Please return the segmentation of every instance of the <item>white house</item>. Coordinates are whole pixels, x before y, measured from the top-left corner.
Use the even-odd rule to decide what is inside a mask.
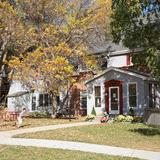
[[[22,85],[21,83],[16,81],[12,81],[9,92],[7,98],[8,96],[8,103],[7,101],[8,110],[11,111],[16,112],[22,110],[22,108],[26,108],[29,111],[45,111],[52,112],[51,102],[51,98],[49,94],[36,91],[35,92],[31,92],[30,90],[23,86]]]
[[[76,96],[74,95],[70,96],[71,100],[70,104],[75,105],[72,97],[76,97],[76,105],[81,107],[79,109],[87,110],[87,114],[90,114],[93,107],[95,107],[98,114],[101,114],[104,110],[112,114],[113,113],[119,114],[120,113],[127,113],[130,106],[129,97],[131,97],[129,92],[129,88],[130,84],[135,84],[130,86],[132,86],[137,94],[132,96],[137,97],[133,101],[137,104],[135,110],[141,114],[144,107],[148,106],[149,102],[149,95],[152,89],[156,87],[156,82],[153,78],[153,85],[147,75],[140,73],[136,73],[132,71],[127,71],[121,68],[128,68],[133,65],[131,61],[131,55],[141,50],[134,51],[112,43],[113,44],[109,44],[110,51],[98,52],[92,54],[98,57],[102,55],[106,56],[107,65],[104,72],[100,73],[92,78],[89,75],[87,79],[88,72],[83,72],[81,69],[80,71],[85,78],[80,78],[80,86],[83,86],[87,80],[87,90],[83,89],[76,88]],[[47,111],[52,112],[51,102],[51,98],[49,94],[40,92],[37,91],[33,93],[28,89],[24,88],[19,82],[13,81],[10,88],[8,96],[8,109],[11,111],[18,111],[20,108],[25,107],[30,111]],[[111,94],[113,91],[113,95],[116,100],[117,106],[113,106],[117,109],[114,113],[114,109],[112,112],[112,104],[111,98],[112,100]],[[139,93],[139,85],[145,87],[150,87],[150,91],[148,88],[147,92],[143,90]],[[143,103],[139,103],[143,98],[146,92],[147,99],[145,99]],[[107,83],[110,87],[108,91],[106,91]],[[106,98],[107,94],[111,96],[107,100]],[[120,105],[123,101],[123,109]],[[107,103],[110,108],[109,111],[107,107]],[[123,96],[119,93],[123,91]],[[144,95],[141,98],[140,93]],[[152,95],[153,98],[156,95]],[[158,100],[155,101],[158,102]]]
[[[86,82],[87,88],[87,114],[91,114],[92,110],[94,106],[97,114],[103,114],[101,113],[106,112],[109,114],[128,114],[130,109],[132,108],[137,115],[143,115],[145,107],[155,107],[155,105],[158,109],[160,106],[159,102],[160,100],[158,82],[153,78],[146,74],[129,69],[123,68],[110,67],[103,72],[97,75],[88,81]]]

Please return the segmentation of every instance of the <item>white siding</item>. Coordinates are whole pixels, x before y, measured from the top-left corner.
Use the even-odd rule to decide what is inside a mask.
[[[105,94],[104,94],[105,92],[104,83],[102,79],[98,79],[94,85],[88,85],[87,88],[88,89],[87,92],[88,96],[87,97],[87,115],[90,115],[92,111],[92,110],[94,106],[97,115],[101,115],[105,110]],[[95,93],[94,88],[96,86],[100,86],[101,88],[101,107],[95,107],[95,97]]]
[[[122,67],[127,66],[127,55],[121,55],[123,56],[110,57],[108,61],[108,67]]]
[[[15,111],[22,110],[20,109],[24,107],[27,108],[29,110],[31,110],[31,94],[27,93],[29,94],[22,95],[24,96],[14,97],[8,97],[8,101],[7,103],[9,112],[10,111]],[[9,95],[19,92],[23,91],[27,91],[27,89],[23,87],[21,83],[16,81],[13,81],[10,87],[10,89],[8,95]]]

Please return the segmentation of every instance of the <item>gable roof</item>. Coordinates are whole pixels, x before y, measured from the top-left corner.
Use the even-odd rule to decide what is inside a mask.
[[[94,50],[92,52],[93,55],[97,56],[102,55],[107,55],[105,56],[109,55],[111,57],[125,55],[133,53],[138,53],[144,50],[142,48],[130,49],[126,47],[121,43],[123,42],[121,42],[118,44],[114,43],[111,41],[106,41],[106,43],[102,45],[99,45],[102,47],[97,49],[94,48]]]
[[[146,74],[142,72],[137,71],[128,69],[122,69],[114,67],[110,67],[101,73],[97,75],[91,79],[86,82],[86,84],[87,84],[99,78],[108,72],[113,70],[114,71],[115,71],[126,74],[132,76],[139,78],[143,79],[141,80],[156,81],[156,79],[147,74]]]

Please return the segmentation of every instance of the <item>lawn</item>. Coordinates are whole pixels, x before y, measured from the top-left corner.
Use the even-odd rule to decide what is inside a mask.
[[[39,160],[139,160],[135,158],[120,157],[116,156],[112,156],[100,154],[88,153],[76,151],[72,151],[56,149],[37,148],[31,147],[10,146],[5,146],[1,145],[0,148],[0,160]]]
[[[27,128],[41,126],[51,125],[62,124],[69,123],[81,122],[85,120],[85,117],[81,117],[77,119],[72,119],[71,122],[68,120],[70,119],[59,119],[43,118],[26,118],[24,119],[24,123],[22,127],[23,128]],[[5,122],[0,122],[0,131],[9,130],[13,130],[18,128],[15,125],[16,122],[14,121],[3,121]]]
[[[138,123],[136,124],[113,123],[112,123],[110,124],[103,124],[87,126],[75,127],[63,129],[60,129],[49,131],[38,132],[33,134],[29,134],[17,135],[16,137],[36,138],[41,139],[51,139],[58,140],[75,141],[91,143],[98,144],[108,145],[121,147],[132,148],[148,150],[155,151],[160,151],[160,128],[155,128],[149,127],[143,124]]]

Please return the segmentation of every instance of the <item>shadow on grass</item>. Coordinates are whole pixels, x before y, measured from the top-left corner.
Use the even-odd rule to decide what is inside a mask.
[[[139,128],[137,129],[130,129],[129,131],[138,133],[145,136],[151,136],[160,135],[160,129],[156,128]]]

